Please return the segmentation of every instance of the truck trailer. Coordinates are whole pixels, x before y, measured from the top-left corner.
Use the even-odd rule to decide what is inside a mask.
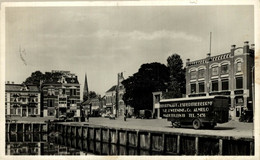
[[[229,121],[229,98],[224,96],[207,96],[203,97],[182,98],[170,99],[164,99],[160,100],[160,108],[162,115],[163,118],[167,118],[167,120],[172,122],[173,127],[177,128],[182,126],[183,125],[192,125],[194,129],[198,129],[203,127],[205,128],[209,128],[213,129],[217,124],[218,123],[225,123]]]

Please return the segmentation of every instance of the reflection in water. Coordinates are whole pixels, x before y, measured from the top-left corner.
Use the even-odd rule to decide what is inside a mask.
[[[68,137],[60,135],[54,136],[56,137],[51,137],[46,134],[34,133],[35,134],[29,133],[17,133],[15,134],[6,134],[6,155],[141,155],[150,155],[151,153],[145,150],[139,150],[135,147],[125,146],[112,144],[103,142],[95,141],[87,139],[83,139],[74,137]]]
[[[28,133],[17,133],[15,134],[6,134],[6,155],[90,155],[86,153],[88,152],[83,151],[64,145],[58,144],[54,142],[51,142],[56,139],[54,139],[48,138],[47,134],[43,134],[35,133],[36,134]]]

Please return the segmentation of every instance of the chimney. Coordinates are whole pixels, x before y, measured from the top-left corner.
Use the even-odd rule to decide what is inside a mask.
[[[13,80],[12,83],[13,84],[14,84]]]
[[[208,53],[207,56],[207,58],[211,57],[211,53]]]
[[[251,48],[250,49],[254,50],[255,48],[255,44],[251,44]]]
[[[231,45],[231,50],[234,50],[236,47],[236,45]]]
[[[10,84],[10,81],[7,81],[7,84]]]
[[[247,41],[244,42],[243,53],[249,53],[249,42]]]
[[[190,58],[186,59],[186,66],[188,66],[189,65],[190,59],[188,59]]]

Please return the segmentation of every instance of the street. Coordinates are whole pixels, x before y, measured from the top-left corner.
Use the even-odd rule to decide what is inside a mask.
[[[88,122],[60,122],[63,123],[69,123],[74,125],[76,124],[83,125],[83,124],[103,126],[110,127],[122,128],[126,128],[142,130],[151,130],[158,131],[173,132],[180,133],[205,135],[222,136],[231,136],[237,138],[243,137],[246,138],[252,138],[254,134],[253,132],[254,124],[252,123],[246,123],[234,121],[229,121],[228,123],[218,124],[217,125],[214,129],[204,129],[196,130],[191,127],[179,128],[174,128],[172,127],[170,122],[169,122],[165,119],[139,119],[129,118],[124,121],[123,117],[116,118],[115,120],[110,120],[109,118],[95,117],[90,117]],[[25,121],[36,122],[45,121],[49,118],[41,117],[36,118],[34,117],[22,118],[20,117],[12,117],[12,120]]]

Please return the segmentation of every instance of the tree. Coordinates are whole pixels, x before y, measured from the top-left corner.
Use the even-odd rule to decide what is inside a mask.
[[[186,86],[185,74],[185,70],[183,67],[183,63],[181,57],[177,54],[173,54],[167,58],[167,67],[169,68],[170,76],[170,80],[168,88],[169,89],[168,93],[165,93],[165,98],[175,98],[182,97],[182,94],[185,94],[186,90],[185,84]]]
[[[95,91],[90,91],[89,94],[89,98],[94,98],[98,97],[98,96]]]
[[[155,62],[153,63],[145,64],[141,65],[141,66],[137,73],[123,81],[122,83],[124,86],[126,91],[123,97],[125,104],[134,107],[135,112],[136,114],[138,110],[146,109],[150,109],[151,110],[153,106],[153,101],[152,92],[159,91],[164,91],[167,89],[167,85],[169,81],[169,70],[164,64],[160,64],[160,63]]]
[[[53,72],[46,72],[44,75],[43,73],[39,71],[36,71],[32,73],[30,77],[26,78],[27,79],[23,82],[26,84],[40,85],[41,81],[44,82],[50,80],[50,79],[59,78],[63,75],[63,73],[57,72],[51,73]]]

